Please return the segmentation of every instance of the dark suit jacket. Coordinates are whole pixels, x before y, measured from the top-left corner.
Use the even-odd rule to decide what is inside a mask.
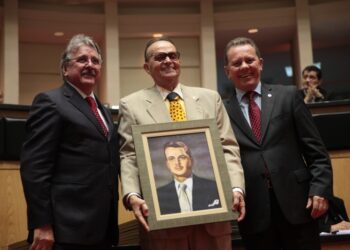
[[[329,208],[326,214],[325,214],[318,219],[319,225],[319,231],[322,232],[330,232],[331,230],[331,225],[337,224],[341,222],[342,221],[349,221],[349,220],[343,200],[337,197],[332,197],[329,201]]]
[[[31,233],[37,227],[49,224],[53,226],[55,241],[61,243],[88,244],[94,244],[103,240],[106,235],[107,228],[113,241],[117,242],[117,201],[118,197],[117,188],[117,179],[119,171],[119,161],[117,143],[117,134],[110,112],[97,100],[98,105],[105,118],[109,128],[108,139],[103,135],[103,131],[88,104],[74,88],[66,83],[62,87],[37,95],[34,99],[26,126],[28,136],[22,148],[21,163],[21,176],[28,208],[28,227]]]
[[[316,195],[328,198],[332,197],[332,172],[330,160],[327,152],[313,121],[311,114],[294,86],[270,85],[262,84],[261,115],[262,143],[257,142],[240,108],[235,94],[224,103],[229,115],[240,149],[246,184],[246,205],[247,211],[246,218],[239,224],[241,233],[249,234],[260,232],[266,229],[270,223],[269,193],[266,182],[265,165],[268,169],[275,194],[279,204],[287,220],[293,224],[305,223],[311,220],[310,212],[305,209],[308,197]]]
[[[192,197],[193,209],[194,211],[199,210],[209,209],[221,207],[220,201],[217,189],[216,182],[193,175],[193,186]],[[162,214],[178,213],[181,212],[177,194],[174,181],[171,181],[170,183],[157,189],[157,192],[160,209]],[[215,202],[217,199],[218,203]]]

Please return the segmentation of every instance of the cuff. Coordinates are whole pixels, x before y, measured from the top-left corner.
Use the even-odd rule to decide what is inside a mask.
[[[123,203],[126,209],[130,210],[131,212],[132,208],[130,204],[129,200],[132,195],[134,195],[141,199],[142,199],[142,197],[139,193],[133,192],[129,192],[131,193],[126,194],[123,199]]]

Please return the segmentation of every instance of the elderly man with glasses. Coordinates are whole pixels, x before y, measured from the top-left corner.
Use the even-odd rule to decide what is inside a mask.
[[[27,124],[27,131],[28,137],[23,146],[21,158],[21,174],[28,210],[29,243],[32,243],[30,250],[48,249],[63,250],[107,250],[112,248],[112,244],[117,244],[118,236],[117,212],[119,160],[118,153],[117,132],[114,126],[110,112],[101,103],[93,92],[93,88],[99,83],[102,60],[99,47],[90,37],[80,34],[71,39],[62,57],[61,64],[61,71],[64,83],[61,87],[47,92],[38,94],[34,99]]]
[[[139,172],[137,164],[134,143],[132,136],[131,125],[150,124],[190,120],[207,119],[211,118],[216,120],[231,182],[232,190],[232,202],[231,206],[233,210],[238,210],[239,214],[238,220],[242,220],[245,215],[245,211],[243,194],[245,186],[238,145],[230,125],[229,119],[220,97],[217,92],[202,88],[187,86],[179,82],[180,70],[180,54],[171,40],[163,37],[151,40],[146,44],[144,54],[145,58],[144,69],[154,80],[154,86],[141,90],[121,99],[120,104],[120,118],[119,131],[121,142],[121,175],[123,194],[123,200],[126,207],[134,212],[135,216],[142,226],[140,236],[142,249],[163,250],[179,249],[184,250],[226,250],[231,249],[231,222],[222,222],[182,227],[156,231],[150,231],[147,222],[148,206],[143,198],[139,181]],[[177,113],[173,110],[173,105],[177,107]],[[222,169],[227,166],[218,166]]]

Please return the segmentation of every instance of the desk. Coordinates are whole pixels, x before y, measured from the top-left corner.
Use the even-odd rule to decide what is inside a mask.
[[[312,113],[313,114],[331,113],[336,112],[350,112],[350,99],[346,99],[344,100],[326,101],[322,102],[312,103],[307,104],[307,105]]]
[[[349,250],[350,248],[350,234],[345,234],[347,235],[329,235],[325,236],[325,235],[320,236],[321,238],[322,250]]]

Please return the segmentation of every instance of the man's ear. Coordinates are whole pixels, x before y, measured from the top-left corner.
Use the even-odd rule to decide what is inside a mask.
[[[260,70],[261,71],[263,71],[263,65],[264,61],[263,58],[259,58]]]
[[[62,69],[63,76],[65,76],[65,78],[68,74],[66,68],[66,66],[63,66]]]
[[[229,66],[227,65],[225,65],[224,68],[225,73],[228,79],[230,79],[229,74]]]
[[[150,74],[150,71],[148,63],[144,63],[143,67],[145,71],[149,74]]]

